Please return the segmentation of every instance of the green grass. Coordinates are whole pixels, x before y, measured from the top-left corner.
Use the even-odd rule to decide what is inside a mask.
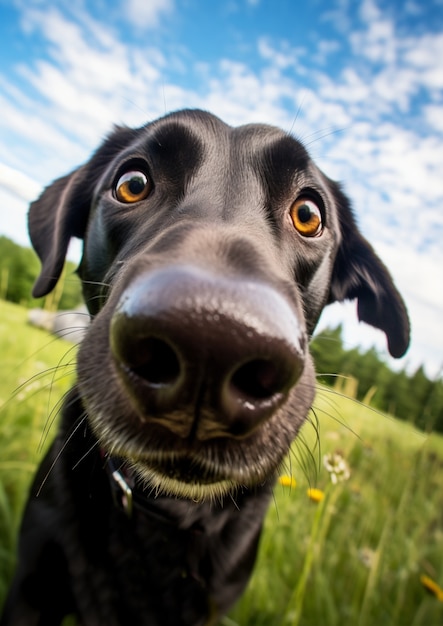
[[[423,588],[419,578],[424,573],[443,587],[443,438],[419,433],[408,424],[380,414],[344,397],[334,390],[319,389],[315,406],[316,422],[313,413],[287,460],[285,472],[295,477],[298,486],[290,488],[278,486],[267,518],[256,569],[244,597],[222,622],[223,626],[440,626],[443,622],[443,602]],[[74,353],[70,345],[26,325],[26,310],[0,301],[0,345],[3,372],[0,382],[0,604],[13,569],[16,533],[28,485],[46,446],[54,433],[58,401],[72,381]],[[351,476],[346,482],[333,485],[321,461],[324,453],[340,451],[350,466]],[[307,487],[318,487],[326,497],[318,504],[307,497]]]
[[[443,624],[443,603],[426,593],[420,582],[420,574],[426,574],[443,585],[443,440],[436,436],[426,436],[405,424],[337,396],[331,390],[320,390],[316,402],[316,413],[319,421],[320,441],[317,445],[315,428],[307,424],[302,435],[305,445],[296,445],[291,456],[292,474],[298,482],[295,489],[276,487],[275,503],[269,512],[256,571],[246,594],[225,623],[256,626],[339,626],[437,626]],[[350,466],[351,475],[348,481],[334,485],[319,461],[309,460],[308,449],[321,457],[324,453],[340,451]],[[325,491],[325,500],[315,505],[305,494],[311,484]]]
[[[1,365],[0,390],[0,607],[14,566],[17,530],[30,481],[41,458],[55,431],[54,425],[59,400],[68,389],[72,380],[74,352],[71,344],[53,338],[50,334],[27,325],[27,309],[0,300],[0,345]]]

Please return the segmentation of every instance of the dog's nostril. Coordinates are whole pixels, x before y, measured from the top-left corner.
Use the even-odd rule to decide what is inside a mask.
[[[136,374],[147,382],[153,385],[171,385],[179,378],[180,372],[180,363],[176,353],[172,347],[162,339],[154,338],[148,338],[139,342],[137,349],[137,365],[132,365],[131,370]]]
[[[199,440],[228,436],[241,438],[247,436],[282,406],[301,375],[305,361],[302,327],[290,303],[274,289],[260,283],[221,278],[198,268],[172,266],[140,275],[127,290],[122,293],[111,321],[110,344],[118,375],[137,411],[147,420],[152,418],[182,437],[194,436]]]
[[[233,373],[230,383],[231,389],[243,396],[258,400],[272,397],[276,393],[282,390],[282,380],[278,370],[274,363],[269,360],[261,359],[255,359],[242,365]]]

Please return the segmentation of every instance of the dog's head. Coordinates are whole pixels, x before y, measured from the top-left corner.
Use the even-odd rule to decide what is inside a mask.
[[[154,488],[191,499],[222,495],[241,486],[253,486],[272,477],[306,417],[314,397],[315,377],[307,342],[326,303],[356,298],[359,318],[385,332],[392,356],[401,356],[408,347],[409,325],[405,307],[385,267],[358,230],[348,201],[339,186],[317,168],[302,145],[288,134],[270,126],[254,125],[231,128],[209,113],[183,110],[138,129],[117,128],[83,167],[52,184],[31,207],[29,221],[32,242],[42,262],[42,270],[33,290],[36,297],[50,292],[60,276],[70,237],[84,238],[84,251],[79,270],[86,302],[94,320],[79,353],[79,387],[92,427],[106,452],[124,459]]]

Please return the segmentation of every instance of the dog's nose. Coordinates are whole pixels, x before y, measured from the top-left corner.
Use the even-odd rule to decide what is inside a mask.
[[[112,320],[111,329],[111,348],[120,378],[143,419],[156,421],[182,437],[194,436],[202,440],[223,436],[244,437],[278,410],[301,375],[305,357],[304,336],[296,315],[289,303],[279,292],[263,283],[221,277],[191,266],[161,268],[138,277],[122,294]]]

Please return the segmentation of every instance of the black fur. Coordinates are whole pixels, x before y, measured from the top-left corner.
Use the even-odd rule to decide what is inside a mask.
[[[71,612],[83,626],[156,625],[192,626],[215,623],[241,595],[252,571],[262,525],[276,473],[309,411],[314,396],[315,376],[307,345],[324,305],[337,300],[357,299],[359,318],[384,331],[393,356],[403,355],[410,339],[406,309],[385,267],[357,229],[349,203],[337,184],[325,177],[299,142],[276,128],[254,124],[233,129],[208,113],[183,110],[138,129],[117,128],[83,167],[50,185],[30,208],[29,223],[32,242],[43,263],[34,291],[36,298],[50,292],[60,275],[71,236],[84,238],[84,253],[79,269],[86,303],[94,319],[78,355],[78,382],[65,401],[58,434],[35,479],[22,523],[18,568],[1,622],[2,626],[56,626]],[[121,195],[123,175],[129,171],[141,172],[130,184],[131,202]],[[305,223],[320,216],[323,225],[315,231],[303,231]],[[296,200],[301,199],[300,225],[291,218]]]

